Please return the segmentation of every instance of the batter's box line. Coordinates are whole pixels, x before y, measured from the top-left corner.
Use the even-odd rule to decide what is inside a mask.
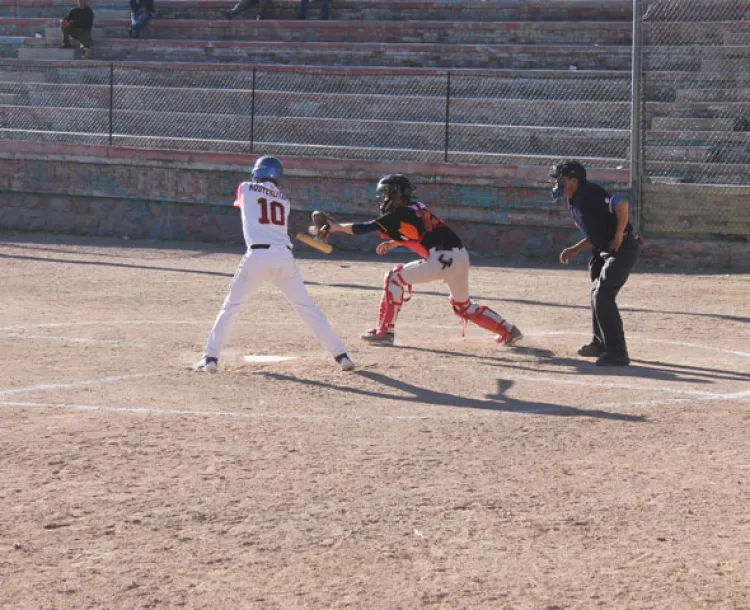
[[[87,387],[117,383],[130,380],[158,376],[164,373],[159,372],[153,372],[151,373],[145,373],[116,376],[109,376],[97,379],[83,380],[62,383],[50,384],[40,384],[29,386],[0,390],[0,397],[32,392],[55,391],[83,387]]]
[[[337,413],[333,415],[290,413],[253,412],[231,411],[215,411],[176,409],[160,409],[144,407],[125,407],[102,405],[84,405],[65,403],[48,403],[32,402],[0,401],[0,406],[23,408],[59,410],[69,410],[89,412],[101,412],[169,416],[217,417],[239,419],[258,419],[323,420],[338,421],[342,419],[361,420],[366,421],[378,419],[385,420],[446,420],[467,419],[468,415],[455,414],[447,415],[381,415],[369,413],[365,415]]]
[[[106,321],[82,321],[21,324],[5,326],[0,326],[0,331],[10,332],[34,328],[60,328],[74,326],[108,326],[149,325],[205,325],[210,329],[210,321],[200,320],[110,320]],[[629,332],[628,338],[655,344],[671,345],[717,352],[746,358],[750,358],[750,352],[746,352],[708,345],[660,339]],[[525,335],[529,337],[536,336],[590,336],[590,333],[570,331],[525,331]],[[450,325],[432,324],[430,329],[456,329],[456,324]],[[297,325],[298,321],[277,320],[272,325]],[[407,328],[423,328],[422,325],[404,323],[403,326]],[[248,321],[238,321],[238,325],[258,324],[258,322]]]

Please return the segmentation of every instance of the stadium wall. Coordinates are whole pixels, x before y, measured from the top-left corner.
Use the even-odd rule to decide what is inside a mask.
[[[0,142],[0,229],[6,231],[33,231],[98,236],[239,243],[243,240],[238,211],[231,206],[238,183],[246,179],[256,157],[233,154],[154,151],[112,147],[5,141]],[[481,255],[555,260],[561,248],[580,238],[566,210],[558,208],[550,199],[545,167],[483,166],[407,163],[398,164],[327,159],[283,157],[286,175],[283,185],[294,206],[289,231],[306,231],[311,210],[322,209],[334,213],[339,221],[363,220],[375,216],[374,185],[383,174],[399,171],[412,177],[422,198],[459,231],[469,249]],[[750,254],[745,243],[661,239],[647,241],[643,258],[660,264],[750,269]],[[628,198],[629,173],[624,170],[591,170],[591,179]],[[378,239],[332,237],[333,244],[343,249],[371,250]]]

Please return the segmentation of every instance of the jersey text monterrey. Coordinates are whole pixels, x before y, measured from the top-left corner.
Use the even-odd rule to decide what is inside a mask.
[[[287,197],[270,182],[261,183],[243,182],[238,186],[236,202],[233,204],[241,209],[244,238],[248,247],[254,244],[263,244],[283,246],[291,246],[288,234],[288,218],[290,211],[290,203]]]

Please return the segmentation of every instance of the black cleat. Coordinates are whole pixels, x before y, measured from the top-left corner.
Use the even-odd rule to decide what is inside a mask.
[[[354,370],[355,366],[354,362],[350,358],[346,352],[335,357],[335,360],[339,365],[343,371],[349,371]]]
[[[384,346],[394,346],[395,336],[393,332],[382,333],[376,329],[372,329],[360,334],[360,338],[364,341],[373,344]]]
[[[577,351],[577,355],[584,357],[597,358],[606,352],[602,343],[596,340],[592,340],[591,342],[580,347]]]
[[[607,366],[612,367],[627,366],[630,364],[630,360],[627,354],[610,354],[609,352],[605,352],[600,356],[598,357],[595,364],[598,366]]]

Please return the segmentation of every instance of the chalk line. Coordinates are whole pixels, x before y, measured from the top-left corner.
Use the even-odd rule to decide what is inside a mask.
[[[142,374],[137,374],[118,376],[110,376],[97,379],[85,380],[53,384],[43,384],[3,390],[0,390],[0,396],[6,396],[39,391],[50,391],[109,384],[127,380],[155,376],[157,376],[161,373],[144,373]]]

